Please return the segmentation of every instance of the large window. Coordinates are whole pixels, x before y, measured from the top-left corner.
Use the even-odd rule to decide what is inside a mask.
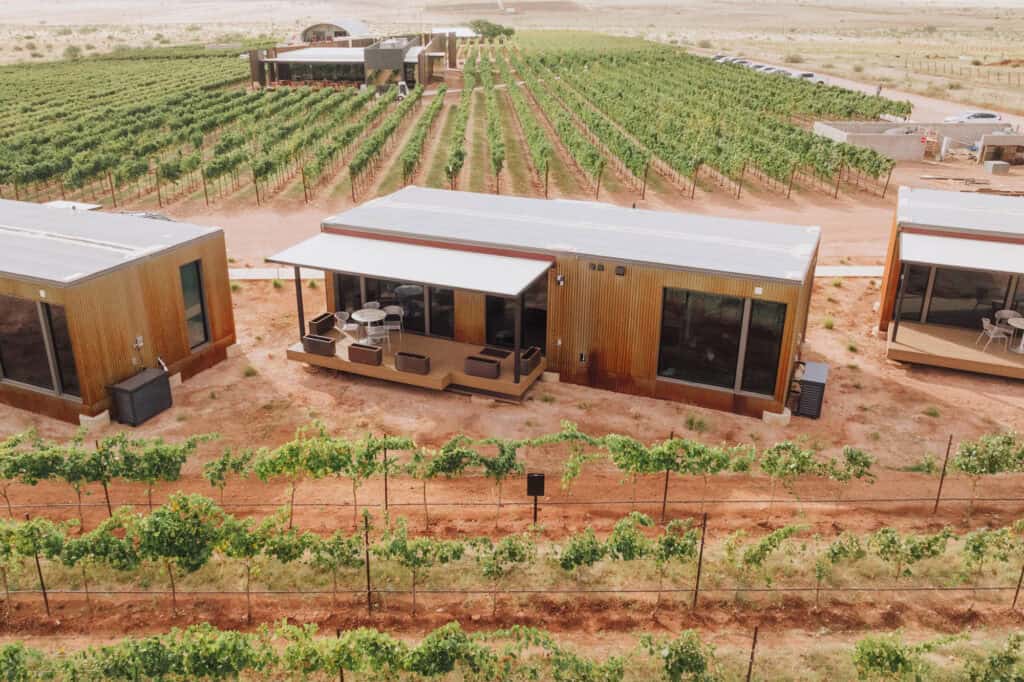
[[[421,285],[381,279],[365,278],[366,301],[378,301],[382,307],[393,305],[398,305],[404,310],[403,325],[403,330],[421,333],[425,333],[426,318],[425,313],[424,289]]]
[[[62,306],[44,304],[44,308],[49,325],[54,352],[54,356],[57,366],[57,374],[60,379],[62,392],[73,396],[80,397],[80,388],[65,310]]]
[[[336,311],[345,311],[351,313],[362,307],[361,298],[361,294],[360,277],[355,275],[339,274],[334,274],[334,284],[335,306]]]
[[[744,303],[744,299],[666,287],[664,291],[658,370],[660,376],[694,383],[733,389],[736,381]]]
[[[0,364],[4,379],[48,390],[55,390],[38,304],[34,301],[4,296],[0,296]]]
[[[751,300],[750,318],[745,350],[741,391],[774,396],[787,308],[783,303],[759,300]]]
[[[60,306],[0,295],[0,376],[3,380],[21,383],[38,388],[79,397],[80,393],[79,381],[64,307]],[[59,383],[55,386],[55,376]]]
[[[540,277],[523,292],[522,330],[521,347],[526,348],[537,345],[544,353],[546,349],[548,296],[547,284],[547,277]],[[486,311],[486,339],[488,345],[510,348],[514,347],[514,329],[515,301],[498,297],[487,296],[485,305]]]
[[[1017,282],[1015,295],[1009,307],[1010,308],[1024,315],[1024,275],[1022,275],[1017,277]]]
[[[903,272],[904,281],[903,288],[903,296],[900,314],[900,320],[919,321],[922,313],[931,267],[911,264],[905,264]]]
[[[200,261],[195,261],[181,266],[180,273],[184,304],[186,328],[189,345],[192,350],[209,341],[209,334],[203,289]]]
[[[454,309],[454,290],[446,288],[430,287],[429,294],[430,313],[429,328],[430,335],[453,339],[454,335],[455,322]]]
[[[982,271],[963,270],[950,268],[937,268],[928,307],[927,322],[976,329],[980,329],[982,317],[992,318],[995,312],[1003,308],[1007,296],[1010,279],[1009,275]]]

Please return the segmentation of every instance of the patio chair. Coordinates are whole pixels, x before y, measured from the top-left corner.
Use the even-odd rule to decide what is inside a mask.
[[[353,334],[359,330],[359,325],[349,321],[351,315],[346,311],[336,311],[335,316],[337,322],[336,327],[341,333]]]
[[[386,342],[390,350],[390,339],[386,330],[381,324],[376,326],[370,326],[366,328],[366,335],[364,341],[371,344],[380,345]]]
[[[982,318],[982,322],[983,330],[976,340],[976,346],[984,336],[989,338],[982,350],[987,351],[988,346],[995,340],[1002,340],[1006,348],[1008,349],[1011,334],[1009,330],[992,323],[991,319],[987,318]]]
[[[1010,309],[1002,309],[994,313],[995,325],[1008,331],[1014,329],[1007,324],[1008,320],[1022,316],[1017,311]]]
[[[394,305],[389,305],[382,309],[387,315],[383,323],[383,327],[386,332],[398,331],[402,340],[403,334],[404,311],[400,306]]]
[[[364,304],[363,309],[380,309],[381,305],[379,301],[369,301]]]

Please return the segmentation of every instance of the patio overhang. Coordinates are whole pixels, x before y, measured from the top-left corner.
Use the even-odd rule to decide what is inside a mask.
[[[900,260],[903,262],[971,270],[979,270],[1014,274],[1024,272],[1024,244],[1009,243],[998,241],[980,240],[957,237],[949,237],[907,232],[900,234]]]
[[[517,299],[529,286],[548,271],[553,264],[553,259],[524,258],[437,247],[373,238],[365,238],[326,233],[321,233],[268,258],[269,262],[306,268],[476,292],[500,297]]]

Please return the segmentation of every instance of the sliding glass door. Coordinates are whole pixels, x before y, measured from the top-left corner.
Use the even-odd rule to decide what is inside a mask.
[[[1024,306],[1020,284],[1017,289],[1017,300],[1010,299],[1014,276],[1004,273],[943,267],[908,263],[903,265],[902,300],[895,315],[901,320],[981,330],[983,317],[993,319],[996,312],[1007,307]]]
[[[543,354],[546,350],[548,298],[548,281],[546,277],[541,277],[528,287],[523,293],[522,327],[521,348],[525,349],[534,346],[539,347]],[[514,344],[515,302],[501,297],[487,296],[485,305],[486,319],[486,340],[488,345],[507,348],[512,348]]]

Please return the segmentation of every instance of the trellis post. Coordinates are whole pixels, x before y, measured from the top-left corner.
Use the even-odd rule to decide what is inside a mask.
[[[701,540],[699,552],[697,570],[693,596],[691,610],[695,609],[697,605],[702,571],[702,566],[705,542],[708,514],[704,511],[701,527]]]

